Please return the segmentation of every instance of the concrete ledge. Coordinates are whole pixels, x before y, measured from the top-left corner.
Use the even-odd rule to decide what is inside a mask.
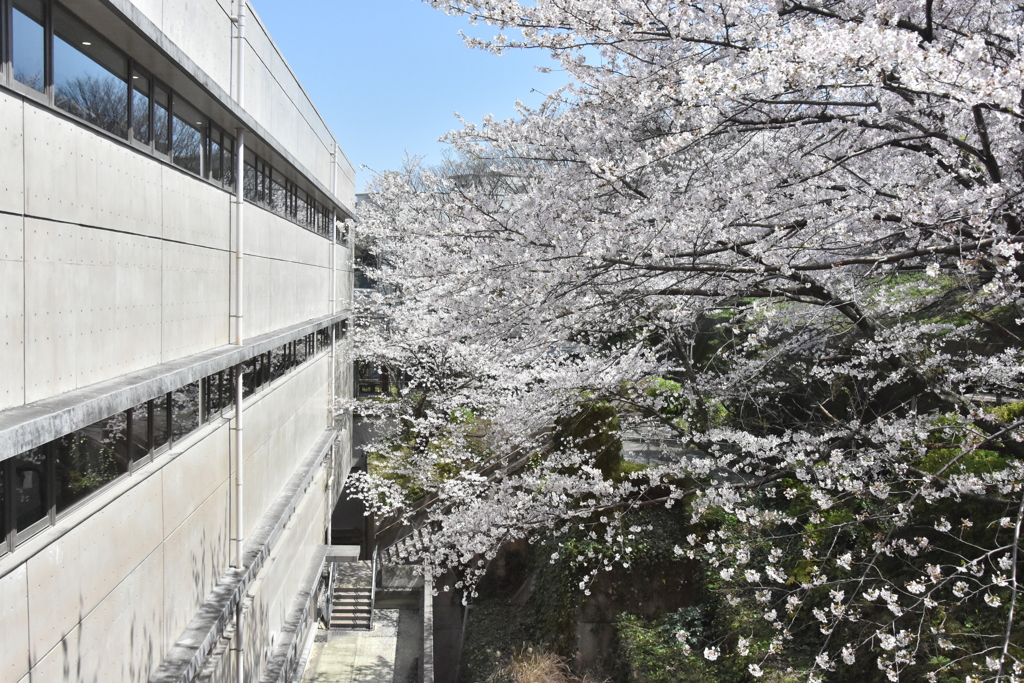
[[[255,579],[287,523],[296,510],[337,435],[341,429],[330,429],[325,431],[294,473],[283,491],[244,545],[243,569],[232,568],[226,571],[175,644],[168,652],[161,665],[149,680],[150,683],[189,683],[199,673],[233,615],[233,611]],[[328,551],[323,546],[318,553],[321,565]]]
[[[39,401],[0,412],[0,462],[122,411],[252,358],[350,317],[350,311],[302,323],[248,340],[241,346],[227,345],[138,371]]]

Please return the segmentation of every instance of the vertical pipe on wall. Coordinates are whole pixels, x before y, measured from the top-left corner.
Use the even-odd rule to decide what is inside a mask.
[[[337,295],[337,209],[332,200],[331,215],[331,239],[329,245],[331,252],[330,312],[332,316],[336,315],[338,308]],[[337,341],[335,329],[336,325],[332,323],[331,330],[330,375],[329,421],[332,426],[336,423],[337,379],[337,362],[336,349]],[[333,201],[337,195],[337,163],[338,145],[335,140],[331,154],[331,174]]]
[[[244,338],[243,316],[244,310],[244,251],[244,230],[245,130],[240,126],[236,132],[236,149],[235,238],[235,344],[242,345]],[[234,445],[235,501],[236,568],[241,571],[244,566],[243,467],[243,427],[244,371],[242,363],[235,367],[235,441]],[[244,107],[244,72],[246,0],[237,0],[237,13],[234,18],[236,45],[234,64],[235,69],[234,88],[236,101],[240,109]],[[238,683],[245,683],[244,633],[243,624],[245,594],[239,597],[235,615],[236,635],[236,674]]]

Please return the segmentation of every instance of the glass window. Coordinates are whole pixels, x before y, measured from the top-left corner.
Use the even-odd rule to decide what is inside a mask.
[[[7,501],[6,474],[8,465],[8,461],[0,461],[0,556],[7,550],[6,540],[9,528],[8,524]]]
[[[136,69],[132,75],[132,128],[134,138],[141,143],[148,145],[151,140],[152,129],[150,118],[150,79],[143,73]]]
[[[56,503],[58,512],[65,510],[114,480],[127,471],[126,412],[93,424],[54,441],[56,452]]]
[[[17,531],[23,531],[48,516],[47,478],[47,456],[48,446],[45,445],[21,454],[12,459],[14,518]]]
[[[150,426],[151,422],[150,415],[151,403],[147,402],[135,407],[131,411],[131,457],[134,462],[144,459],[149,455],[151,434]]]
[[[198,175],[202,173],[203,163],[202,164],[203,135],[207,125],[204,117],[184,100],[176,95],[174,99],[172,110],[173,117],[172,130],[172,161],[176,165]]]
[[[205,398],[204,402],[205,412],[204,420],[208,421],[219,416],[226,402],[225,389],[223,378],[224,373],[221,372],[204,378],[203,383],[205,394]]]
[[[167,444],[169,440],[170,432],[169,426],[171,422],[170,415],[170,408],[172,404],[168,399],[169,394],[165,394],[153,400],[153,448],[154,452]]]
[[[43,4],[41,0],[14,0],[12,22],[12,51],[13,75],[16,80],[40,92],[44,91],[45,32],[44,34]]]
[[[223,185],[233,187],[235,184],[235,174],[237,165],[237,161],[235,153],[235,143],[234,138],[222,132],[223,159],[224,170]]]
[[[210,178],[219,183],[223,181],[223,163],[221,139],[221,132],[217,129],[211,127],[209,138],[209,158]]]
[[[245,199],[253,202],[257,202],[256,179],[256,171],[254,165],[245,162],[244,193]]]
[[[271,184],[270,205],[271,210],[280,215],[286,215],[285,189],[283,176],[278,172],[272,170],[271,176],[272,180]]]
[[[159,87],[153,87],[153,129],[154,143],[156,151],[162,154],[170,154],[170,142],[169,127],[170,123],[169,112],[169,94]]]
[[[243,398],[247,398],[255,392],[257,381],[256,372],[255,374],[256,366],[253,358],[242,364],[242,369],[243,375],[242,379],[243,387]]]
[[[306,200],[306,196],[304,192],[300,191],[299,190],[297,200],[297,214],[296,218],[300,225],[308,225],[308,206]]]
[[[197,429],[200,423],[200,384],[196,382],[172,392],[172,433],[175,440],[184,436]]]
[[[53,14],[54,38],[53,46],[54,102],[59,107],[122,138],[127,138],[128,126],[127,99],[127,63],[124,57],[68,13],[54,5]]]

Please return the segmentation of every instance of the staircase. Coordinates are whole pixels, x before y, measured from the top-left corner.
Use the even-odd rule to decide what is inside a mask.
[[[372,617],[372,574],[371,563],[366,561],[338,563],[337,575],[334,586],[330,624],[330,629],[359,630],[370,630]]]

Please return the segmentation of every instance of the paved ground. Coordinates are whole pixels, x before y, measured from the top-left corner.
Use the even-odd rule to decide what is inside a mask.
[[[374,611],[374,629],[370,631],[332,631],[328,640],[325,631],[318,632],[317,640],[314,644],[301,683],[415,683],[422,644],[422,624],[418,610],[379,609]]]
[[[326,642],[315,642],[302,679],[303,683],[393,683],[398,634],[399,610],[376,610],[374,616],[374,627],[372,631],[334,631]]]

